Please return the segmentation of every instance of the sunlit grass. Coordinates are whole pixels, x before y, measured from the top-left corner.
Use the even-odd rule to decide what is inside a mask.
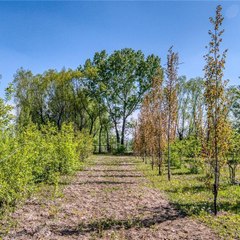
[[[164,191],[169,200],[179,209],[189,216],[200,220],[209,226],[225,239],[240,239],[240,186],[236,185],[229,185],[228,174],[227,168],[222,171],[221,187],[220,188],[218,201],[219,205],[219,213],[217,217],[213,216],[212,211],[212,205],[213,197],[212,190],[207,187],[204,181],[204,174],[191,174],[187,169],[183,167],[180,169],[172,169],[172,179],[169,183],[166,174],[159,176],[157,169],[152,170],[150,165],[142,163],[137,165],[137,168],[143,172],[146,177],[150,180],[150,186]],[[238,173],[238,179],[240,176],[239,171]]]

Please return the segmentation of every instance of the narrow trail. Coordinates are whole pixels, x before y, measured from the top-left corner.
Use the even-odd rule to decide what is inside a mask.
[[[71,239],[143,239],[149,240],[154,239],[206,239],[206,240],[219,238],[211,232],[211,230],[202,224],[180,214],[166,199],[160,191],[152,189],[147,186],[148,181],[136,169],[135,165],[137,160],[130,157],[100,156],[95,156],[95,163],[83,171],[79,172],[70,184],[64,186],[63,196],[54,200],[41,199],[41,200],[34,198],[27,201],[26,204],[14,212],[12,216],[18,223],[16,227],[9,232],[9,234],[2,239],[50,239],[54,240]]]

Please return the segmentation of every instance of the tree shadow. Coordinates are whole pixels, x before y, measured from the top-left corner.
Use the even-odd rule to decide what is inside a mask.
[[[172,175],[181,175],[179,176],[184,175],[198,175],[198,173],[193,173],[190,171],[186,172],[173,172]]]
[[[102,163],[98,164],[92,164],[92,166],[120,166],[118,167],[125,166],[135,166],[136,164],[140,164],[138,163]]]
[[[130,169],[132,170],[128,169],[101,169],[103,170],[99,169],[85,169],[82,171],[93,172],[139,172],[139,171],[135,169]]]
[[[239,200],[234,203],[227,201],[229,202],[220,202],[219,204],[219,208],[222,210],[226,211],[230,211],[234,213],[239,214],[240,212],[240,200]]]
[[[164,207],[146,208],[142,209],[143,212],[147,212],[153,215],[141,218],[119,219],[107,218],[95,220],[91,222],[87,223],[81,221],[77,226],[73,227],[70,226],[63,229],[51,229],[55,233],[64,236],[83,235],[89,233],[101,233],[107,230],[114,230],[136,228],[149,228],[154,225],[162,223],[166,221],[171,221],[185,217],[185,215],[174,209],[170,207]]]
[[[164,190],[167,192],[175,193],[179,192],[180,194],[180,192],[184,193],[188,192],[190,193],[194,193],[206,191],[206,187],[201,185],[196,185],[198,186],[188,186],[181,188],[181,190],[177,188],[170,189],[168,190]]]
[[[139,178],[144,176],[138,175],[126,175],[120,174],[122,175],[116,175],[118,174],[114,175],[113,174],[111,175],[103,175],[89,176],[87,177],[89,178],[104,177],[102,178],[107,177],[122,178],[126,178],[124,177],[129,178],[136,178],[134,177]]]
[[[87,181],[83,182],[78,182],[70,184],[72,185],[79,185],[90,184],[109,185],[113,185],[128,184],[136,184],[136,182],[122,181]]]
[[[188,203],[182,204],[176,203],[175,206],[185,214],[188,215],[200,215],[203,211],[208,212],[213,214],[213,202],[209,201],[201,201],[203,202],[193,203]],[[238,201],[234,203],[231,203],[230,201],[228,202],[219,202],[218,205],[218,209],[222,211],[230,212],[238,214],[240,213],[240,201]]]
[[[185,214],[190,216],[193,215],[199,215],[202,211],[209,212],[211,213],[212,209],[212,203],[208,201],[201,201],[203,202],[193,203],[175,203],[175,207],[180,210]]]

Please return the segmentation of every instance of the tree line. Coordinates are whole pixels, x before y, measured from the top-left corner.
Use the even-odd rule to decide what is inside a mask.
[[[136,126],[134,141],[134,152],[146,162],[150,160],[152,168],[157,164],[159,175],[163,174],[164,167],[166,166],[168,180],[171,180],[171,166],[180,167],[184,161],[188,161],[187,165],[191,173],[198,173],[203,170],[206,175],[205,182],[212,187],[214,198],[213,211],[217,215],[217,200],[219,188],[221,169],[228,164],[230,173],[230,179],[231,183],[236,184],[235,173],[240,160],[239,149],[239,138],[240,134],[239,129],[239,87],[227,87],[227,82],[223,79],[227,50],[221,50],[222,36],[224,32],[222,25],[224,19],[221,12],[223,7],[219,6],[216,9],[216,16],[210,19],[212,28],[208,33],[210,37],[210,42],[206,48],[208,51],[204,58],[206,63],[204,68],[205,78],[197,78],[188,80],[184,77],[178,77],[179,59],[178,52],[174,52],[172,46],[168,51],[166,68],[159,68],[158,73],[153,79],[151,88],[145,94]]]
[[[125,140],[125,136],[131,114],[137,109],[142,101],[145,92],[149,89],[152,79],[160,65],[160,59],[156,56],[152,55],[145,57],[141,51],[135,51],[131,49],[122,49],[109,55],[104,51],[95,54],[93,59],[88,59],[83,66],[79,66],[76,70],[68,69],[64,69],[59,72],[53,70],[49,70],[41,74],[34,75],[31,71],[21,69],[17,71],[13,83],[17,113],[17,119],[18,125],[26,125],[31,121],[39,126],[48,122],[54,123],[60,130],[63,123],[67,122],[72,122],[77,130],[81,131],[84,129],[95,138],[95,143],[99,145],[99,150],[101,153],[101,146],[103,142],[110,151],[111,145],[111,141],[117,145],[117,150],[124,150]]]
[[[134,152],[146,162],[151,157],[152,169],[157,164],[159,175],[165,173],[165,164],[168,180],[172,179],[171,166],[180,167],[188,158],[188,165],[190,172],[195,173],[204,170],[208,184],[214,180],[213,186],[214,200],[214,211],[217,212],[217,199],[221,169],[228,163],[230,173],[231,183],[236,183],[236,170],[239,162],[240,144],[240,88],[235,86],[229,87],[223,79],[223,73],[227,51],[221,51],[220,47],[223,33],[222,25],[223,19],[221,12],[221,6],[217,6],[216,17],[210,19],[213,28],[209,32],[210,40],[205,57],[204,78],[197,77],[189,80],[184,76],[178,76],[179,60],[179,54],[171,47],[168,52],[166,68],[163,67],[159,57],[155,55],[145,56],[142,51],[129,48],[117,50],[110,54],[105,51],[95,53],[92,59],[88,59],[76,69],[63,69],[59,71],[50,69],[40,74],[34,74],[30,71],[22,68],[17,71],[12,82],[6,90],[6,99],[0,99],[0,115],[1,151],[0,156],[1,172],[0,181],[6,192],[2,192],[2,203],[13,202],[17,199],[17,193],[23,193],[17,186],[25,190],[34,183],[41,182],[53,183],[58,181],[60,175],[75,172],[84,160],[93,150],[92,145],[98,145],[98,152],[102,153],[104,144],[108,152],[124,153],[126,145],[126,136],[129,130],[134,129]],[[140,109],[139,117],[135,128],[131,127],[135,124],[130,119],[133,113]],[[15,110],[7,103],[12,96],[15,102]],[[28,179],[23,176],[28,170],[31,174]],[[16,178],[22,180],[15,186]],[[19,165],[14,169],[17,161]],[[51,152],[55,154],[52,159]]]
[[[85,64],[75,69],[63,69],[59,71],[50,69],[41,74],[34,74],[30,71],[22,68],[17,71],[12,82],[6,90],[5,99],[0,98],[0,182],[1,187],[0,194],[0,206],[14,206],[24,198],[29,196],[37,187],[39,183],[49,184],[57,187],[59,182],[64,175],[72,174],[83,166],[85,160],[93,151],[93,144],[98,145],[101,153],[102,144],[106,144],[108,152],[124,152],[126,133],[129,128],[129,116],[139,107],[145,92],[149,89],[152,78],[160,65],[160,59],[156,56],[152,55],[145,57],[143,52],[125,48],[109,55],[104,51],[95,54],[93,58],[86,60]],[[8,103],[13,98],[15,107]]]

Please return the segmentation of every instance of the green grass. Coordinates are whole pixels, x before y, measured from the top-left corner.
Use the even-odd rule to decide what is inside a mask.
[[[151,187],[159,189],[165,192],[169,200],[179,209],[188,215],[201,221],[212,228],[216,232],[225,239],[240,239],[240,186],[234,185],[230,185],[228,182],[228,172],[226,168],[222,173],[221,186],[220,188],[218,201],[219,205],[219,213],[217,217],[213,216],[212,211],[212,207],[213,195],[211,189],[208,189],[204,180],[204,174],[191,174],[188,169],[183,167],[180,169],[172,169],[172,179],[169,183],[166,174],[159,176],[156,168],[152,172],[150,164],[141,163],[137,165],[138,167],[151,182]],[[240,178],[239,171],[238,173],[238,179]]]

